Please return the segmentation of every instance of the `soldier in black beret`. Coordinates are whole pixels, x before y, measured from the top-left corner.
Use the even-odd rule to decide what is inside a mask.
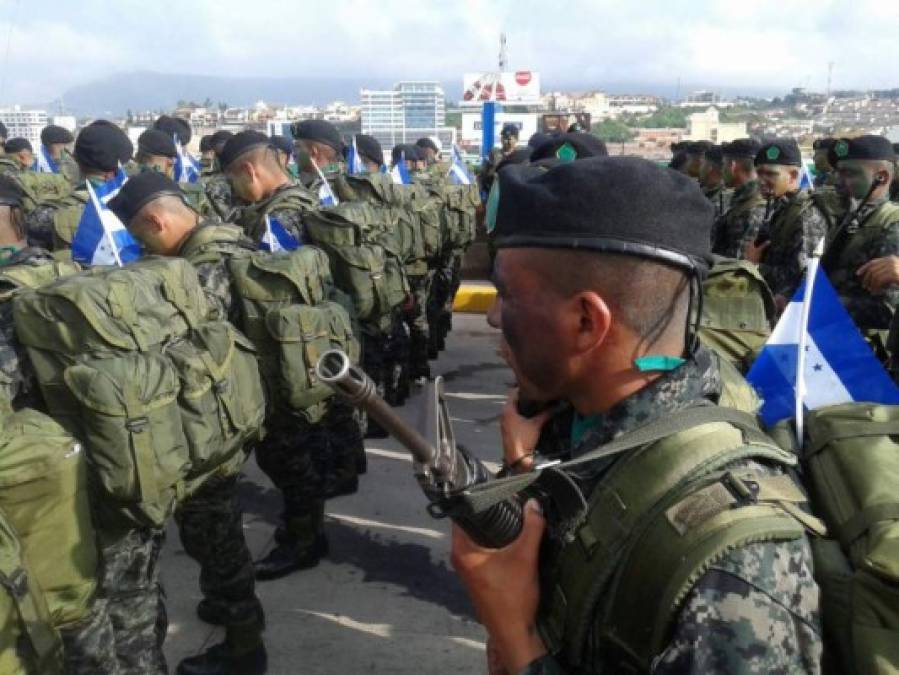
[[[558,134],[534,149],[530,157],[530,163],[544,162],[548,161],[551,163],[571,161],[591,157],[607,156],[608,152],[605,143],[595,135],[579,132]]]
[[[755,242],[748,243],[743,252],[747,259],[760,264],[759,269],[775,296],[778,308],[782,311],[797,289],[808,261],[833,222],[830,210],[822,200],[806,190],[800,190],[801,151],[794,139],[779,139],[764,144],[756,155],[755,162],[761,193],[766,200],[766,219]]]
[[[215,213],[225,222],[237,222],[240,216],[239,212],[242,207],[239,199],[233,196],[230,183],[223,173],[219,157],[225,145],[233,136],[232,132],[224,130],[218,130],[211,135],[208,142],[209,152],[205,153],[206,158],[200,183],[204,188],[206,197]]]
[[[274,135],[271,139],[274,147],[278,150],[279,156],[279,160],[285,173],[292,177],[296,177],[296,166],[293,161],[294,145],[292,140],[284,136]]]
[[[519,126],[514,123],[508,122],[503,124],[500,135],[502,152],[507,155],[512,152],[518,143],[520,131]]]
[[[182,146],[186,146],[189,142],[192,136],[192,130],[189,122],[181,118],[166,115],[162,115],[154,122],[153,127],[177,139]]]
[[[226,130],[220,130],[213,133],[210,140],[211,147],[214,153],[219,157],[225,145],[234,135],[232,132]]]
[[[817,139],[813,142],[813,157],[815,168],[814,187],[817,189],[825,187],[832,187],[836,185],[837,179],[834,166],[832,166],[829,160],[829,153],[837,139],[829,137]]]
[[[143,132],[138,139],[138,146],[135,160],[141,173],[150,172],[157,172],[170,179],[174,179],[175,173],[175,164],[178,153],[174,138],[166,132],[156,128],[152,128]],[[198,183],[194,184],[184,182],[178,184],[183,196],[191,207],[203,216],[215,215],[216,211],[207,197],[205,186]]]
[[[741,259],[746,244],[754,241],[765,219],[766,200],[760,193],[754,162],[755,157],[761,146],[754,139],[736,139],[730,143],[723,143],[721,148],[723,177],[725,186],[733,191],[728,209],[716,221],[713,231],[712,252],[725,257]]]
[[[301,172],[301,179],[311,190],[316,191],[321,187],[321,175],[332,181],[341,171],[344,144],[339,132],[333,124],[324,120],[304,120],[293,124],[291,129],[295,144],[295,151],[298,165]]]
[[[520,537],[499,551],[477,546],[459,527],[453,529],[452,560],[486,629],[493,670],[511,673],[684,672],[684,664],[725,663],[726,655],[748,653],[785,671],[800,670],[819,659],[822,641],[810,546],[799,525],[792,540],[749,544],[738,527],[726,526],[721,535],[735,544],[713,563],[728,569],[726,574],[693,560],[687,573],[671,527],[669,506],[716,480],[715,468],[707,465],[690,472],[657,448],[687,449],[718,458],[732,446],[728,434],[698,442],[699,428],[710,420],[688,421],[684,411],[703,408],[715,415],[723,392],[718,359],[692,339],[697,323],[691,310],[707,263],[713,208],[692,179],[648,161],[629,157],[599,157],[564,163],[545,172],[514,164],[498,174],[495,202],[486,215],[498,249],[493,273],[498,295],[487,321],[502,332],[501,348],[518,383],[502,413],[504,465],[522,479],[547,459],[539,455],[538,437],[551,426],[565,431],[554,458],[563,461],[559,472],[576,482],[584,505],[578,516],[578,535],[567,537],[545,526],[555,509],[527,503]],[[667,592],[646,591],[637,607],[630,591],[603,593],[610,578],[627,589],[678,588],[684,602],[668,603]],[[765,450],[741,464],[755,480],[770,473]],[[530,418],[520,415],[516,404],[523,399],[541,403],[564,402],[565,413],[554,404]],[[650,570],[637,562],[647,549],[664,561]],[[614,540],[615,554],[592,556],[584,551]],[[772,575],[758,559],[780,560],[784,573]],[[647,624],[663,636],[658,642],[639,642]],[[752,511],[732,502],[726,510],[752,519]],[[786,456],[776,461],[778,473],[793,461]],[[621,528],[622,519],[642,526]],[[575,458],[582,463],[567,467],[564,461]],[[707,512],[690,527],[714,516]],[[606,445],[620,440],[618,452]]]
[[[422,137],[417,140],[415,144],[423,156],[425,161],[428,166],[438,163],[440,160],[441,149],[431,137]]]
[[[880,359],[885,363],[890,355],[887,346],[886,334],[893,322],[893,317],[899,304],[899,287],[886,284],[881,276],[893,256],[899,255],[899,206],[889,200],[890,187],[896,172],[896,155],[890,142],[882,136],[866,135],[851,139],[838,139],[832,147],[841,189],[850,197],[850,208],[837,228],[831,232],[821,264],[857,327],[862,331]]]
[[[78,184],[79,176],[77,165],[69,149],[74,142],[74,135],[67,129],[57,125],[49,125],[41,131],[41,147],[40,151],[46,155],[55,173],[60,173],[67,178],[72,185]]]
[[[714,146],[710,141],[689,141],[682,151],[686,154],[684,165],[680,171],[690,177],[698,180],[704,156],[706,151]]]
[[[724,186],[723,175],[723,154],[721,146],[714,145],[704,152],[699,174],[698,181],[701,188],[706,196],[714,206],[717,219],[728,209],[732,193]]]
[[[384,163],[383,151],[379,142],[375,137],[364,134],[358,134],[355,136],[356,144],[356,148],[369,173],[372,174],[379,172]]]
[[[130,160],[133,152],[133,145],[124,132],[117,126],[107,120],[97,120],[80,131],[75,143],[74,156],[83,175],[90,176],[96,176],[103,175],[105,180],[113,176],[120,167]]]
[[[24,224],[24,215],[22,209],[24,193],[19,182],[10,176],[0,174],[0,267],[7,265],[15,258],[17,254],[27,246]],[[6,372],[5,363],[8,359],[3,348],[8,346],[0,332],[0,352],[3,356],[0,360],[0,369]],[[0,316],[0,320],[10,318]],[[13,396],[7,396],[8,400],[12,400]]]
[[[206,176],[214,171],[215,153],[212,144],[212,134],[206,134],[201,137],[199,146],[200,154],[201,176]]]
[[[32,145],[27,139],[19,137],[7,140],[4,145],[5,155],[10,159],[14,160],[18,167],[19,171],[24,171],[32,169],[34,162],[34,157]]]
[[[398,144],[391,150],[391,165],[396,166],[400,161],[404,161],[407,169],[411,173],[419,170],[423,161],[422,156],[417,146],[413,144]]]

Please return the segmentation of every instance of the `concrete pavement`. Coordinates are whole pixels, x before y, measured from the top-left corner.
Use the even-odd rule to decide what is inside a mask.
[[[257,589],[267,615],[266,639],[271,675],[354,673],[485,673],[484,631],[474,618],[471,606],[449,563],[449,522],[432,519],[424,510],[426,502],[413,477],[407,453],[392,439],[366,441],[369,468],[357,494],[327,502],[327,527],[332,554],[316,568],[283,579],[258,584]],[[498,462],[500,455],[498,417],[513,376],[495,353],[498,337],[481,315],[456,315],[447,350],[432,365],[432,373],[444,375],[458,441],[483,459]],[[172,673],[180,659],[223,639],[224,631],[197,620],[194,609],[200,599],[197,565],[184,553],[173,526],[162,559],[162,577],[166,588],[170,627],[165,649]],[[281,501],[276,491],[251,458],[241,485],[245,532],[254,558],[270,549]],[[417,394],[399,412],[414,424],[421,400]]]

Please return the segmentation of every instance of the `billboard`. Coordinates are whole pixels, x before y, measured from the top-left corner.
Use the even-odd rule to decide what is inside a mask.
[[[463,76],[463,95],[461,105],[466,106],[480,105],[483,101],[494,100],[501,102],[520,104],[538,104],[540,97],[540,81],[539,74],[531,71],[523,70],[514,72],[492,73],[468,73]]]
[[[495,145],[499,145],[502,126],[507,123],[515,124],[519,129],[519,145],[526,144],[531,135],[537,131],[539,119],[537,113],[513,113],[497,112],[494,119],[495,137]],[[461,144],[467,148],[480,147],[482,138],[482,119],[480,111],[476,112],[466,112],[462,115],[462,127],[460,139]]]
[[[589,132],[591,128],[591,113],[577,113],[543,114],[541,122],[541,131],[545,133],[563,133],[574,124],[578,124],[583,132]]]

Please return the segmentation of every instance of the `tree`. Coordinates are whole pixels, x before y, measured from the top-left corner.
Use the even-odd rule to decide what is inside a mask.
[[[643,128],[686,128],[688,110],[683,108],[669,107],[663,107],[646,117],[641,118],[635,121],[635,126]]]
[[[595,123],[591,125],[591,133],[604,141],[608,143],[623,143],[632,140],[636,134],[634,130],[622,122],[614,119],[609,118]]]

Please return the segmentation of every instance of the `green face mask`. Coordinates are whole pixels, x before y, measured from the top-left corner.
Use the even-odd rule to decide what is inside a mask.
[[[311,157],[307,150],[297,146],[295,149],[295,155],[297,164],[300,171],[314,171],[314,166],[313,168]]]
[[[0,246],[0,266],[8,265],[12,257],[18,253],[22,249],[18,246],[14,245],[6,245],[4,246]]]

